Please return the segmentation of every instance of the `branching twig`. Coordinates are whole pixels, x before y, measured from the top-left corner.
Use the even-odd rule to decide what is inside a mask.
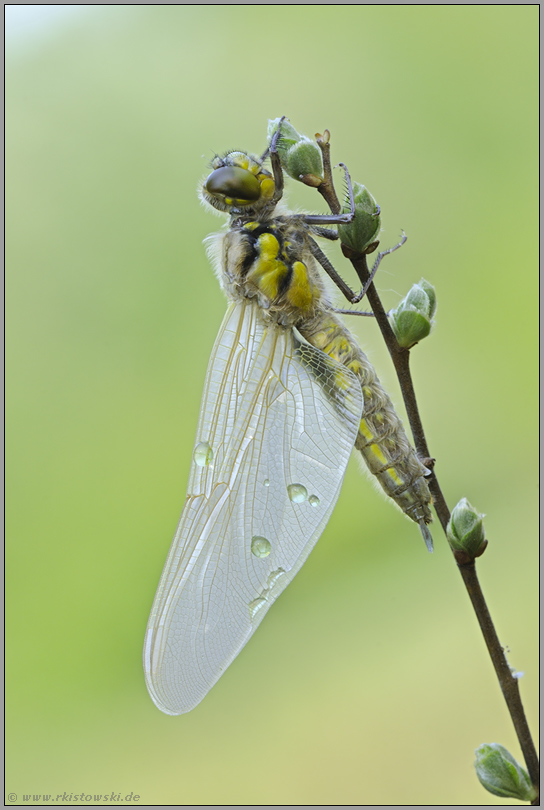
[[[539,762],[520,696],[518,679],[513,675],[498,637],[477,577],[476,566],[473,561],[467,564],[457,563],[477,618],[505,700],[513,722],[531,781],[535,788],[539,790]],[[417,454],[421,458],[429,459],[430,455],[418,407],[409,366],[410,351],[399,346],[373,282],[368,289],[367,296],[381,331],[396,370],[413,436]],[[433,499],[433,505],[445,533],[450,516],[450,512],[433,469],[427,480]],[[368,281],[369,273],[366,255],[358,253],[342,244],[343,255],[349,258],[362,284]],[[538,797],[531,804],[539,804]]]

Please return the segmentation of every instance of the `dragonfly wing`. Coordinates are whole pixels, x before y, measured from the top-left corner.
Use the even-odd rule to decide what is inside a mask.
[[[247,301],[230,305],[216,341],[208,369],[186,502],[163,572],[149,620],[144,650],[144,666],[149,693],[160,710],[173,715],[187,712],[200,702],[249,639],[272,604],[301,567],[325,527],[336,502],[359,425],[363,404],[360,384],[350,371],[310,345],[296,331],[264,323],[257,304]]]

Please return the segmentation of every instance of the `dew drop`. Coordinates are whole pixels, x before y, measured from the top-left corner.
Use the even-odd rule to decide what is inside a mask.
[[[265,606],[267,600],[262,597],[258,597],[258,598],[249,603],[250,618],[253,619],[259,610]]]
[[[254,536],[251,541],[251,550],[254,555],[259,558],[263,558],[268,556],[271,551],[271,545],[269,541],[265,538],[261,536]]]
[[[263,483],[265,487],[269,487],[270,483],[269,479],[265,479]]]
[[[280,567],[275,571],[271,572],[268,578],[267,583],[268,587],[267,588],[268,591],[271,591],[274,587],[282,578],[286,573],[284,569]]]
[[[320,499],[315,495],[311,495],[309,498],[309,503],[310,503],[312,507],[317,507],[320,503]]]
[[[295,503],[301,503],[305,501],[308,497],[308,493],[305,486],[297,483],[298,484],[290,484],[287,488],[290,500]]]
[[[193,458],[196,464],[201,467],[209,466],[213,460],[213,451],[210,445],[206,442],[200,442],[195,448],[193,455]]]

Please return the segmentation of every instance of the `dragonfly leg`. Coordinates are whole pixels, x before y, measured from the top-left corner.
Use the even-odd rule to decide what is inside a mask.
[[[346,309],[338,308],[332,308],[331,311],[337,314],[346,315],[353,315],[365,317],[375,317],[374,312],[355,310]]]
[[[317,226],[311,228],[311,230],[314,235],[333,241],[338,240],[340,235],[337,232],[327,228],[324,228]]]
[[[280,201],[283,195],[284,183],[284,177],[280,159],[277,150],[277,145],[281,135],[281,126],[286,117],[284,115],[280,120],[277,128],[272,137],[270,144],[261,157],[261,163],[270,155],[271,165],[273,173],[275,185],[275,190],[271,202],[275,204]]]
[[[335,269],[330,261],[320,248],[318,244],[310,237],[308,237],[309,247],[311,252],[314,257],[340,290],[347,300],[351,303],[356,296],[354,292],[349,286],[341,277]]]
[[[353,220],[355,216],[355,206],[352,183],[347,167],[342,162],[337,165],[344,169],[345,178],[350,205],[350,211],[343,213],[324,215],[308,215],[304,216],[304,223],[311,225],[342,224],[350,224]]]
[[[407,238],[404,232],[401,241],[394,247],[380,253],[377,258],[367,281],[358,293],[355,293],[337,272],[328,258],[323,252],[315,241],[310,236],[308,239],[310,250],[314,257],[340,290],[346,299],[352,304],[358,303],[362,300],[373,281],[375,275],[382,260],[385,256],[401,247],[405,242]],[[351,314],[369,317],[373,314],[359,311],[337,310],[342,314]]]
[[[381,262],[384,257],[395,251],[404,245],[407,239],[407,235],[403,232],[400,242],[388,250],[383,251],[378,254],[368,278],[361,290],[354,298],[351,303],[359,303],[365,295],[372,283]]]

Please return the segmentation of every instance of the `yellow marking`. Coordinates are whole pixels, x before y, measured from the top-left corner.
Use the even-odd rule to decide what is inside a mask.
[[[365,419],[362,419],[359,426],[359,432],[368,440],[374,439],[374,435],[369,429]]]
[[[339,353],[346,354],[350,352],[351,352],[352,348],[350,344],[346,339],[342,339],[337,342],[337,350]]]
[[[380,448],[377,444],[371,444],[364,450],[368,449],[381,464],[383,465],[387,464],[388,460],[387,459]]]
[[[332,336],[336,330],[337,326],[330,326],[318,332],[312,337],[312,341],[313,345],[327,353],[325,348],[330,344]]]
[[[378,412],[374,415],[374,420],[380,424],[383,424],[384,420],[384,416],[382,413]]]
[[[372,395],[372,390],[371,388],[367,386],[363,386],[362,391],[363,391],[363,395],[365,399],[370,399]]]
[[[273,178],[265,177],[261,182],[261,196],[266,199],[270,199],[273,197],[275,190],[275,184]]]
[[[240,152],[241,153],[232,153],[230,156],[232,164],[241,168],[250,170],[250,158],[246,155]]]
[[[347,390],[350,386],[350,382],[348,378],[344,375],[338,372],[335,376],[335,387],[342,390]]]
[[[332,357],[342,363],[342,358],[349,354],[351,351],[351,347],[348,341],[341,335],[339,335],[323,350]]]
[[[287,295],[288,301],[294,306],[302,310],[307,310],[311,305],[313,297],[309,282],[305,265],[299,261],[293,262],[291,283]]]
[[[244,229],[246,229],[250,231],[252,231],[259,227],[260,223],[258,222],[250,222],[243,225]]]
[[[278,295],[281,283],[288,273],[288,269],[284,262],[277,259],[279,251],[279,243],[275,236],[269,233],[263,233],[257,240],[260,254],[251,271],[247,279],[251,281],[270,299],[275,299]]]
[[[242,152],[236,152],[236,151],[229,154],[228,161],[230,165],[239,167],[245,169],[258,176],[259,172],[261,172],[261,164],[253,159],[248,155]]]
[[[287,266],[281,262],[278,261],[275,268],[264,275],[259,284],[259,288],[266,296],[272,300],[278,296],[281,283],[286,276],[288,272]]]
[[[397,472],[392,468],[390,468],[385,471],[387,474],[396,485],[399,486],[404,483],[402,479],[398,476]]]
[[[225,198],[225,203],[228,205],[246,206],[252,205],[254,201],[237,198]]]
[[[356,375],[360,373],[362,367],[359,361],[351,361],[347,366],[348,369],[352,371]]]
[[[271,259],[277,258],[279,251],[279,243],[277,239],[273,234],[267,233],[263,233],[258,239],[260,254],[261,258],[267,261]]]

